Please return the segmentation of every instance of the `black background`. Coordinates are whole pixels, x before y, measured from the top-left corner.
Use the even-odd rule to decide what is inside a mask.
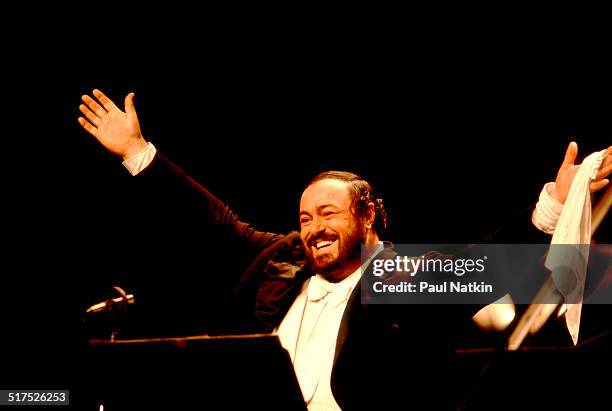
[[[29,366],[10,369],[27,382],[34,374],[56,376],[57,368],[41,368],[38,361],[70,362],[89,332],[105,330],[82,322],[85,307],[109,296],[114,283],[136,294],[137,306],[122,333],[126,336],[170,336],[224,330],[218,321],[223,296],[224,273],[240,274],[246,260],[184,219],[182,206],[165,197],[154,204],[138,201],[135,178],[76,123],[81,95],[98,87],[122,107],[124,95],[133,90],[144,137],[259,229],[284,232],[297,228],[298,198],[310,177],[326,169],[344,169],[357,172],[374,184],[389,209],[391,228],[386,238],[397,243],[457,243],[477,240],[535,202],[543,184],[554,179],[569,141],[578,141],[580,156],[610,145],[610,80],[606,59],[586,42],[527,42],[516,45],[510,39],[494,40],[479,32],[465,39],[424,32],[408,41],[351,40],[350,34],[329,39],[287,39],[277,32],[262,36],[223,30],[167,40],[161,25],[155,38],[137,35],[118,42],[84,30],[92,43],[76,41],[70,36],[49,41],[42,34],[36,48],[19,47],[3,83],[10,91],[4,167],[6,182],[7,261],[15,262],[4,277],[6,352],[34,354]],[[609,220],[601,227],[596,240],[609,243]],[[204,269],[212,257],[217,263]]]

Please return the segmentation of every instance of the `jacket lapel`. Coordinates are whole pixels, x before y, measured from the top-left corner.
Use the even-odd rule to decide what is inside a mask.
[[[362,304],[362,281],[360,280],[351,294],[342,318],[337,337],[334,358],[334,366],[343,347],[350,330],[359,325],[366,309],[368,305]],[[384,242],[384,248],[377,256],[377,258],[392,259],[397,255],[391,242]],[[368,275],[371,264],[371,263],[365,269],[362,275]]]

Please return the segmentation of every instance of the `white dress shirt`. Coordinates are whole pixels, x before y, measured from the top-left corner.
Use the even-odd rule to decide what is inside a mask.
[[[300,293],[290,308],[277,330],[280,341],[284,348],[289,352],[303,396],[309,410],[341,410],[332,394],[330,382],[337,337],[340,324],[350,296],[360,279],[362,272],[367,266],[372,258],[384,248],[381,242],[375,252],[360,267],[347,277],[338,283],[331,283],[318,274],[306,281]]]

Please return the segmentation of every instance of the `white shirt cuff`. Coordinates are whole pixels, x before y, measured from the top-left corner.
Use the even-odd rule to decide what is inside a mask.
[[[135,176],[148,166],[152,161],[156,153],[156,149],[152,143],[148,142],[147,146],[140,151],[136,154],[128,159],[124,160],[122,164],[125,166],[132,176]]]
[[[551,194],[555,186],[554,181],[549,183],[545,184],[540,194],[538,203],[537,204],[532,215],[532,223],[540,230],[548,234],[553,234],[563,208],[563,205],[553,198]]]

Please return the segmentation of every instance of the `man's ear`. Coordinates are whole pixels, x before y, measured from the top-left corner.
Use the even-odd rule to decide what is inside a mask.
[[[366,228],[371,229],[374,223],[376,215],[375,214],[375,206],[373,202],[369,202],[367,205],[367,210],[365,218],[365,224]]]

